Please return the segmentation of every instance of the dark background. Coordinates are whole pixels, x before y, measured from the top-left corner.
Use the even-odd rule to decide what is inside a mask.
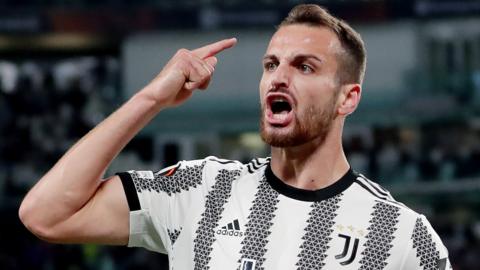
[[[184,0],[96,1],[83,0],[69,1],[0,0],[0,217],[0,269],[167,269],[166,256],[137,249],[91,245],[59,245],[44,243],[30,234],[19,221],[17,212],[22,199],[31,186],[41,177],[72,144],[120,105],[129,95],[124,85],[125,61],[122,46],[131,35],[156,31],[204,31],[217,30],[232,31],[271,28],[299,1]],[[455,24],[458,20],[471,21],[472,31],[464,33],[472,42],[462,43],[425,38],[428,58],[416,72],[405,77],[411,87],[403,98],[382,107],[382,97],[370,97],[376,107],[374,115],[360,107],[353,133],[345,138],[344,146],[351,163],[366,175],[390,189],[395,197],[426,215],[449,249],[451,262],[456,270],[478,269],[480,249],[480,225],[479,218],[480,192],[480,110],[476,98],[480,93],[480,32],[473,30],[479,27],[480,1],[419,1],[324,0],[315,2],[325,6],[333,13],[354,24],[372,29],[397,22],[412,22],[416,24]],[[199,135],[186,134],[195,142],[195,151],[185,154],[178,142],[159,139],[154,132],[144,132],[135,138],[122,153],[116,167],[126,170],[153,166],[157,169],[185,158],[202,157],[215,147]],[[268,148],[258,144],[258,135],[255,130],[220,130],[218,134],[221,149],[218,153],[245,160],[260,154],[268,154]],[[369,51],[369,57],[375,55],[377,51]],[[458,61],[458,50],[464,57]]]

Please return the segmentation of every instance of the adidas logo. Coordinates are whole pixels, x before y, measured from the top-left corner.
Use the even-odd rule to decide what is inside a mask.
[[[238,219],[236,219],[224,226],[216,232],[219,235],[226,235],[230,236],[241,237],[243,236],[243,232],[240,231],[240,227]]]

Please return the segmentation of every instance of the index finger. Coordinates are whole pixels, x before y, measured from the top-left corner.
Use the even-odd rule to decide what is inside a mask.
[[[232,47],[237,43],[237,39],[235,38],[229,38],[231,39],[226,39],[213,43],[207,45],[197,49],[193,50],[193,53],[202,59],[204,59],[215,55],[224,50]]]

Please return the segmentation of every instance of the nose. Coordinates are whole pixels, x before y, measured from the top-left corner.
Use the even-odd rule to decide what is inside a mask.
[[[290,72],[288,68],[288,66],[280,64],[276,68],[271,75],[271,88],[277,90],[275,89],[284,88],[288,88],[290,83]]]

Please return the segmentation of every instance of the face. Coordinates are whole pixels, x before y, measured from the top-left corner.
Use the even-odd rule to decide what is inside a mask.
[[[341,51],[341,46],[335,34],[326,28],[322,27],[314,27],[303,25],[291,25],[282,27],[273,35],[263,60],[263,75],[260,83],[261,115],[260,126],[262,139],[273,147],[289,147],[298,146],[316,140],[320,143],[324,141],[337,114],[336,107],[340,84],[337,78],[336,73],[338,67],[336,56]]]

